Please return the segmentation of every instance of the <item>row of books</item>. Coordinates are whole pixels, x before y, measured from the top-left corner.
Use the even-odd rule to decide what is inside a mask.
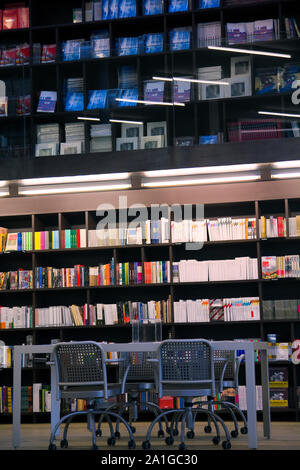
[[[268,360],[271,361],[291,361],[292,357],[292,343],[290,342],[282,342],[278,343],[268,343]]]
[[[189,300],[182,300],[174,302],[174,322],[183,323],[197,322],[232,321],[239,321],[260,320],[260,311],[259,298],[254,297],[252,298],[205,299]]]
[[[236,23],[227,23],[226,26],[227,37],[227,41],[229,45],[244,43],[249,43],[259,41],[270,41],[275,40],[280,38],[279,19],[267,19],[263,20],[258,20],[250,22]]]
[[[11,29],[29,28],[29,8],[25,7],[25,3],[17,3],[19,4],[14,4],[10,7],[8,6],[4,9],[0,11],[0,29],[6,30]]]
[[[60,268],[50,267],[39,267],[35,268],[35,288],[58,288],[79,287],[88,286],[88,268],[84,266],[80,265],[76,265],[73,267]]]
[[[18,269],[20,270],[5,272],[0,272],[0,290],[8,290],[29,289],[33,288],[33,274],[32,270]]]
[[[300,270],[299,255],[286,255],[284,256],[262,256],[261,260],[262,270],[262,278],[265,279],[294,278],[300,277]]]
[[[25,43],[12,46],[6,46],[1,47],[0,52],[0,67],[6,66],[25,65],[29,64],[30,60],[30,47],[28,43]]]
[[[266,319],[279,319],[283,320],[290,319],[299,319],[300,315],[300,299],[281,299],[279,300],[263,300],[263,317],[266,321]]]
[[[257,258],[243,257],[239,257],[234,259],[197,261],[198,260],[183,260],[172,263],[173,282],[208,282],[234,280],[243,280],[258,279],[258,267]]]
[[[276,217],[272,216],[268,218],[264,217],[266,216],[261,216],[259,220],[259,224],[260,236],[262,238],[271,238],[284,237],[287,235],[286,226],[286,221],[285,217],[281,216]]]
[[[9,368],[13,367],[12,366],[12,347],[4,345],[1,345],[0,348],[0,369]]]
[[[18,307],[19,306],[12,307],[8,307],[0,306],[0,329],[25,328],[33,328],[33,312],[32,307],[28,306],[24,306]],[[1,359],[0,362],[1,365]]]

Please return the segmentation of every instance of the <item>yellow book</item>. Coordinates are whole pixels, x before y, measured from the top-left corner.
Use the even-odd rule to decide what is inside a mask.
[[[35,250],[39,250],[41,249],[41,245],[40,240],[41,240],[40,236],[40,232],[35,232],[34,234],[35,246]]]
[[[300,236],[300,215],[296,215],[296,236]]]

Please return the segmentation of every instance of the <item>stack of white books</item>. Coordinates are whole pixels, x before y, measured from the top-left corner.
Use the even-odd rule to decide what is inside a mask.
[[[98,125],[91,125],[90,130],[90,134],[91,138],[90,143],[90,152],[112,152],[112,137],[111,124],[100,124]]]
[[[224,311],[224,321],[239,321],[260,320],[260,305],[258,296],[253,298],[229,298],[223,299]]]
[[[210,322],[209,315],[209,299],[198,299],[196,300],[185,300],[187,301],[181,300],[174,303],[174,323],[199,322]]]
[[[252,259],[249,257],[239,257],[234,259],[220,260],[210,260],[208,265],[209,279],[210,282],[216,281],[239,280],[243,280],[258,279],[258,265],[257,258]]]
[[[247,386],[239,386],[238,389],[238,404],[239,408],[243,411],[247,411],[246,387]],[[256,410],[261,412],[262,408],[262,388],[261,384],[259,387],[257,384],[256,389]]]
[[[208,220],[207,225],[208,229],[209,241],[233,240],[252,239],[256,238],[256,218],[243,218],[233,219],[229,217],[225,218],[221,218],[214,220]]]
[[[197,72],[198,74],[198,80],[213,81],[218,81],[222,79],[223,77],[223,70],[221,65],[217,66],[205,67],[198,68]],[[205,96],[204,90],[204,86],[203,84],[199,84],[198,89],[198,97],[200,101],[204,95]]]
[[[205,219],[196,221],[190,220],[184,220],[179,222],[173,221],[171,223],[171,230],[172,242],[175,243],[198,242],[203,242],[207,241],[207,221]]]
[[[198,48],[203,48],[209,46],[221,46],[221,39],[222,35],[221,32],[221,22],[210,22],[208,23],[199,23],[197,26],[197,40]]]

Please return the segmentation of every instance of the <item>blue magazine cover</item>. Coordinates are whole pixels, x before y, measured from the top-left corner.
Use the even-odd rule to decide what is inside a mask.
[[[200,3],[200,9],[216,8],[220,7],[220,0],[201,0],[197,3]]]
[[[55,110],[57,98],[57,92],[53,91],[41,91],[38,105],[37,112],[54,112]]]
[[[207,136],[200,136],[199,139],[199,144],[217,144],[218,142],[218,135],[209,135]]]
[[[138,55],[139,43],[138,37],[125,37],[123,38],[118,38],[116,41],[116,52],[118,56],[133,55]]]
[[[65,111],[83,111],[84,109],[84,94],[81,92],[68,92],[66,96],[65,107]]]
[[[163,52],[163,37],[164,37],[163,33],[150,33],[144,35],[144,53],[150,53]]]
[[[109,17],[110,11],[110,0],[102,0],[102,20],[106,20],[110,19],[110,15]]]
[[[183,11],[187,11],[189,8],[189,0],[169,0],[169,3],[168,10],[170,13]]]
[[[118,18],[119,10],[119,0],[110,0],[109,5],[109,19],[116,19]]]
[[[137,100],[138,98],[138,89],[133,88],[131,89],[127,89],[119,90],[118,97],[118,98],[127,99]],[[138,104],[134,102],[119,101],[121,102],[118,102],[118,106],[121,107],[135,106]]]
[[[162,14],[163,12],[163,0],[144,0],[143,5],[143,15],[148,16],[146,15],[151,15]]]
[[[119,0],[119,18],[125,18],[132,17],[136,17],[136,0]]]
[[[300,63],[299,65],[295,64],[289,64],[285,65],[284,70],[282,74],[282,78],[279,91],[281,92],[285,92],[292,91],[292,86],[294,81],[299,80],[300,80]]]
[[[174,51],[177,50],[185,50],[190,48],[191,40],[191,32],[190,28],[175,28],[169,31],[169,36],[170,50]]]
[[[87,108],[88,110],[93,109],[103,109],[106,107],[107,95],[108,90],[89,90],[88,95],[88,104]]]

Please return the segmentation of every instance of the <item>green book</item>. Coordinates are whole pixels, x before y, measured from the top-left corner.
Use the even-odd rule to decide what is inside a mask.
[[[65,232],[65,248],[71,248],[71,231],[70,229],[66,229]]]

